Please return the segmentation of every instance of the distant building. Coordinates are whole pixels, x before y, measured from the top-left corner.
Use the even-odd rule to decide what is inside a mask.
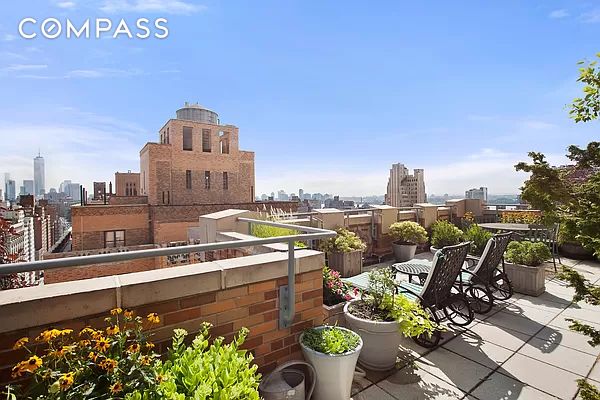
[[[414,169],[414,174],[410,175],[408,170],[402,163],[392,164],[387,186],[387,193],[385,197],[385,204],[396,207],[410,207],[417,203],[423,203],[427,201],[425,192],[424,169]]]
[[[64,190],[65,190],[65,194],[73,200],[71,201],[78,202],[81,200],[81,185],[78,183],[69,183]]]
[[[465,192],[465,198],[468,199],[479,199],[484,201],[485,202],[489,201],[488,200],[488,191],[487,187],[480,187],[479,189],[475,188],[470,189]]]
[[[93,195],[92,199],[95,200],[104,200],[104,196],[108,194],[106,190],[106,182],[93,182]]]
[[[10,179],[10,174],[6,173],[5,176],[5,188],[4,192],[6,201],[14,202],[16,199],[16,183],[14,180]]]
[[[115,172],[115,186],[116,196],[126,196],[130,197],[139,195],[140,179],[140,173],[136,173],[129,171],[126,173]]]
[[[44,159],[38,152],[38,156],[34,158],[34,195],[39,196],[43,196],[45,193],[45,164]]]
[[[36,194],[34,192],[34,181],[32,180],[23,180],[23,183],[24,193],[21,194],[30,195]]]
[[[301,201],[304,200],[304,191],[303,189],[299,189],[298,196]]]

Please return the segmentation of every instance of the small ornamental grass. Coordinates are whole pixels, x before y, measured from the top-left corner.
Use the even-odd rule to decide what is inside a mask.
[[[337,236],[323,241],[320,247],[321,251],[328,252],[328,253],[335,252],[348,253],[354,251],[363,251],[367,248],[365,244],[358,235],[344,228],[336,229]]]
[[[118,309],[111,310],[111,316],[106,318],[107,326],[103,329],[95,329],[87,327],[78,332],[68,329],[50,329],[42,332],[34,340],[24,336],[15,343],[14,349],[25,349],[29,354],[28,358],[15,365],[12,370],[12,378],[31,378],[29,385],[22,390],[16,387],[16,398],[37,399],[111,399],[124,398],[137,391],[151,390],[156,387],[158,381],[154,371],[158,356],[153,350],[154,346],[143,328],[159,323],[159,317],[155,314],[150,314],[145,318],[133,315],[133,311]]]
[[[421,244],[426,242],[428,238],[426,230],[419,224],[415,222],[411,221],[395,222],[389,228],[389,234],[394,240],[399,242],[402,244]]]
[[[331,355],[337,355],[347,353],[357,348],[360,342],[360,338],[359,335],[351,331],[333,326],[317,329],[311,328],[304,331],[302,337],[302,343],[309,348],[318,352]]]

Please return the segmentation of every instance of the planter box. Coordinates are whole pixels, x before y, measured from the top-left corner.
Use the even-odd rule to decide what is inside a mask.
[[[508,263],[505,263],[505,271],[512,285],[514,291],[520,293],[532,296],[538,296],[545,292],[545,270],[543,266],[534,267]]]
[[[593,259],[593,252],[585,249],[580,244],[574,243],[564,243],[559,246],[559,253],[564,256],[574,259],[579,260],[586,260]]]
[[[351,277],[360,274],[362,271],[362,258],[363,252],[359,250],[347,253],[333,252],[327,254],[328,263],[328,267],[333,270],[340,272],[342,277]]]
[[[344,307],[347,302],[343,302],[332,306],[328,306],[324,304],[322,305],[323,315],[323,324],[332,326],[335,325],[343,327],[346,327],[346,321],[344,313]]]

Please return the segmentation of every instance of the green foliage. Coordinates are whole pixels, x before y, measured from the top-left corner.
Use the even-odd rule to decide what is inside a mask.
[[[342,281],[340,274],[338,271],[331,270],[329,267],[325,266],[322,271],[323,279],[323,303],[329,306],[332,306],[352,299],[353,297],[358,295],[358,289],[353,289]]]
[[[597,61],[588,62],[587,66],[583,60],[578,63],[583,66],[579,69],[580,77],[576,80],[584,84],[583,91],[584,96],[581,98],[577,98],[573,101],[570,112],[570,116],[577,122],[586,122],[597,119],[600,115],[600,68],[598,68]],[[596,55],[600,59],[600,52]]]
[[[390,268],[374,269],[369,274],[369,282],[367,292],[363,294],[363,300],[371,310],[371,319],[376,320],[397,321],[399,325],[399,330],[402,335],[409,337],[414,337],[425,333],[431,335],[435,330],[440,328],[429,318],[427,313],[418,303],[413,301],[402,295],[395,295],[395,286],[393,273]]]
[[[268,225],[258,224],[254,223],[256,224],[252,224],[252,235],[261,238],[265,238],[285,236],[298,235],[299,233],[298,231],[286,228],[277,227]],[[294,246],[305,248],[306,244],[296,241]]]
[[[476,224],[472,224],[465,232],[464,236],[465,240],[470,241],[471,243],[470,253],[474,255],[481,256],[489,239],[491,239],[493,235],[488,231],[487,231]]]
[[[344,228],[336,229],[337,236],[324,240],[321,245],[321,250],[325,252],[339,252],[346,253],[359,250],[364,251],[367,247],[357,234]]]
[[[184,345],[184,340],[187,335],[186,330],[176,328],[168,360],[162,365],[158,369],[162,381],[159,388],[162,398],[174,400],[195,399],[244,399],[259,400],[258,388],[260,376],[257,372],[257,366],[252,364],[253,356],[245,350],[240,350],[240,346],[244,343],[248,330],[243,328],[231,344],[223,344],[223,337],[218,337],[210,345],[209,336],[210,324],[204,323],[200,331],[189,346]]]
[[[592,284],[574,269],[564,266],[561,273],[557,275],[557,278],[566,281],[568,287],[572,287],[576,290],[573,298],[573,302],[585,301],[586,303],[598,306],[600,303],[600,287]],[[573,319],[565,319],[571,323],[569,328],[574,331],[578,332],[590,337],[589,344],[594,347],[600,345],[600,330],[597,329],[590,325],[582,323]],[[583,378],[577,381],[580,389],[579,396],[584,400],[600,400],[600,391],[595,387],[584,380]]]
[[[326,327],[318,329],[312,328],[308,329],[303,332],[302,341],[304,345],[318,352],[333,355],[343,354],[356,349],[360,341],[359,335],[349,330],[339,328],[334,326],[335,327]]]
[[[421,244],[426,242],[428,238],[426,230],[419,224],[415,222],[411,221],[395,222],[389,228],[389,235],[395,240],[403,243],[414,244]]]
[[[552,256],[547,244],[540,242],[519,241],[514,241],[509,243],[506,254],[506,259],[510,262],[517,264],[529,266],[537,266],[541,264]]]
[[[529,211],[503,211],[501,215],[501,223],[512,223],[535,224],[539,224],[542,222],[542,218],[539,214]]]
[[[461,230],[450,222],[441,220],[442,221],[436,221],[432,226],[431,245],[437,248],[441,248],[447,246],[456,245],[460,243],[463,239],[464,235],[462,230]]]
[[[594,251],[596,256],[600,258],[600,142],[590,142],[585,149],[574,146],[569,146],[567,156],[575,164],[568,167],[557,168],[550,165],[543,154],[532,152],[528,155],[533,159],[530,164],[523,162],[516,165],[517,170],[532,174],[522,188],[522,198],[543,212],[545,223],[559,222],[567,226],[566,235],[569,241],[575,241],[590,250]],[[564,231],[561,240],[566,240]]]

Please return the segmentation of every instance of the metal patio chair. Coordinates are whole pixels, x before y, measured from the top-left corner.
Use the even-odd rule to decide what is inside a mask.
[[[462,287],[461,271],[471,243],[467,242],[458,245],[445,247],[437,251],[433,259],[431,268],[423,285],[406,282],[399,284],[397,288],[398,293],[418,302],[428,313],[433,321],[438,324],[446,319],[459,326],[466,326],[474,320],[474,314]],[[424,347],[430,348],[437,346],[441,338],[441,334],[439,330],[430,335],[424,334],[414,338],[415,342]]]
[[[504,270],[504,254],[514,232],[495,234],[493,237],[488,240],[481,257],[467,257],[468,261],[476,262],[474,267],[462,270],[461,276],[463,290],[469,301],[474,312],[481,313],[487,313],[492,309],[494,300],[500,301],[506,300],[512,296],[513,292],[512,286]]]
[[[556,259],[561,263],[560,256],[558,252],[558,236],[560,227],[560,223],[555,223],[549,227],[542,225],[533,226],[529,231],[522,235],[523,239],[532,242],[541,242],[546,244],[551,251],[552,255],[554,269],[557,273],[557,268]]]

